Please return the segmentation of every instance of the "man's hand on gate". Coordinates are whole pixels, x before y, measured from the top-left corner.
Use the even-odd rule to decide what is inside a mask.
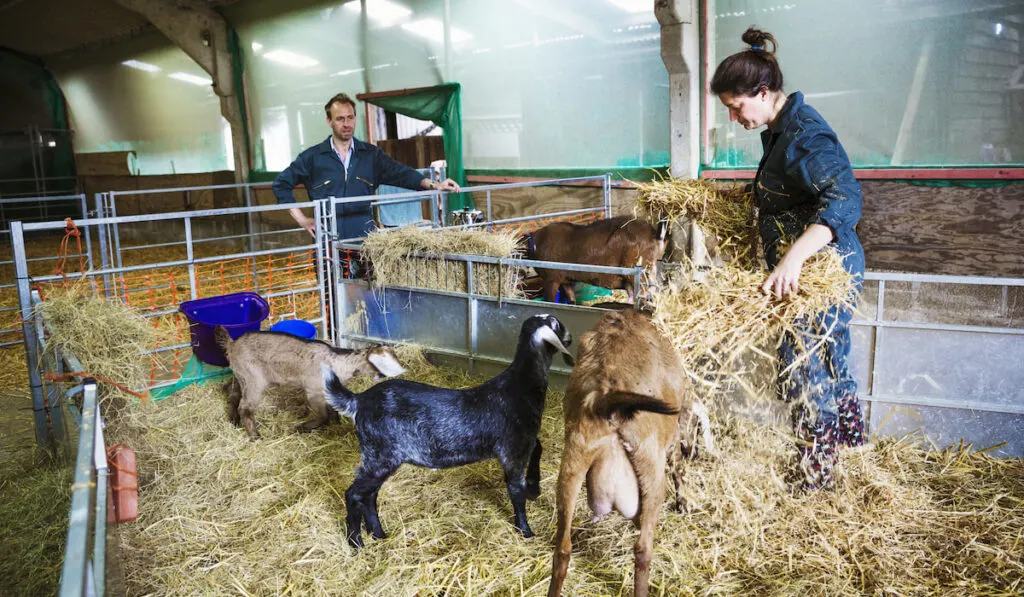
[[[309,234],[315,238],[315,220],[306,216],[300,208],[293,208],[288,211],[289,213],[298,224],[309,232]]]

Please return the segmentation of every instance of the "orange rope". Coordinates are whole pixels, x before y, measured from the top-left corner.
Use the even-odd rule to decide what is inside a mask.
[[[121,286],[124,305],[131,307],[130,299],[128,291],[128,286],[126,281],[123,275],[119,277],[119,279]]]
[[[245,285],[244,287],[246,291],[252,291],[254,281],[253,277],[255,262],[253,257],[247,257],[245,261]]]
[[[288,287],[294,286],[294,252],[290,252],[287,259],[286,271],[288,275]]]
[[[168,272],[168,282],[170,287],[170,291],[172,303],[176,306],[180,305],[177,289],[177,283],[173,272]],[[184,316],[177,312],[173,317],[175,317],[175,326],[178,343],[183,343],[184,336],[183,323]],[[176,377],[181,367],[178,354],[178,350],[172,350],[172,369],[171,374]]]
[[[133,477],[138,477],[137,471],[131,471],[119,466],[114,459],[114,453],[123,446],[120,444],[116,444],[106,449],[106,457],[108,466],[113,468],[120,472]],[[110,489],[114,491],[133,491],[137,493],[139,487],[126,487],[110,484]]]
[[[113,458],[113,454],[117,449],[121,447],[121,444],[116,444],[107,448],[106,452],[108,464],[115,469],[128,475],[137,477],[139,473],[125,469],[117,465]]]
[[[66,233],[61,241],[59,250],[57,263],[54,269],[54,275],[59,274],[66,279],[67,278],[64,272],[64,267],[67,257],[68,246],[70,238],[74,237],[77,242],[79,262],[80,262],[80,272],[85,272],[84,257],[82,253],[81,240],[81,234],[71,217],[65,218],[65,226]]]
[[[75,377],[91,377],[103,382],[111,385],[124,392],[137,397],[144,403],[148,401],[148,392],[144,394],[135,392],[125,387],[118,383],[98,375],[90,374],[86,372],[73,372],[60,375],[56,375],[47,371],[45,376],[48,380],[56,382],[61,381]]]

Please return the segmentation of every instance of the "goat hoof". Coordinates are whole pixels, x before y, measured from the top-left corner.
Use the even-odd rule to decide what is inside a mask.
[[[527,485],[525,493],[525,497],[529,500],[537,500],[541,494],[541,490],[539,485],[535,486]]]
[[[377,540],[382,540],[387,538],[387,534],[386,533],[382,531],[381,533],[371,532],[372,537]]]
[[[535,536],[534,532],[533,532],[529,526],[526,526],[518,529],[524,538],[531,538]]]
[[[362,536],[357,534],[348,536],[348,543],[353,549],[357,551],[364,547]]]

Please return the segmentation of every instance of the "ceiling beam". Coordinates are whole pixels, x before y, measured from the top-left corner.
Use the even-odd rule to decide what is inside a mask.
[[[113,0],[119,5],[143,16],[191,58],[210,75],[214,92],[220,99],[221,113],[231,126],[236,182],[247,182],[249,169],[248,125],[243,116],[240,100],[234,89],[234,65],[228,45],[228,38],[231,30],[225,19],[207,4],[199,0]]]

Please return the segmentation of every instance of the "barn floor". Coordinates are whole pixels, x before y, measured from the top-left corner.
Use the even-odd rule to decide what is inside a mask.
[[[128,595],[545,595],[550,573],[556,479],[562,444],[561,392],[550,391],[543,431],[542,496],[527,507],[536,538],[522,540],[511,525],[511,511],[498,466],[493,461],[441,472],[405,467],[380,491],[381,519],[390,537],[354,554],[344,541],[344,494],[359,460],[357,441],[348,422],[305,436],[293,431],[305,414],[303,397],[278,393],[259,414],[264,439],[254,442],[225,419],[225,397],[219,386],[190,387],[163,401],[130,409],[108,431],[108,445],[120,441],[135,448],[140,462],[140,520],[118,527]],[[831,493],[796,495],[787,479],[792,449],[784,432],[728,417],[713,421],[721,458],[702,457],[689,465],[685,490],[689,511],[675,514],[666,503],[656,540],[651,586],[653,595],[1020,595],[1024,590],[1024,463],[958,450],[924,451],[909,441],[884,441],[843,453],[839,488]],[[38,467],[31,458],[31,415],[21,347],[4,351],[2,382],[15,393],[3,397],[4,412],[16,412],[0,430],[0,543],[23,558],[7,558],[0,571],[0,594],[52,594],[58,581],[71,475],[58,467]],[[615,516],[591,525],[585,499],[580,500],[566,595],[616,595],[632,593],[633,524]],[[415,377],[452,388],[474,383],[459,371],[416,369]]]
[[[549,580],[554,526],[554,487],[562,444],[561,392],[550,391],[543,426],[542,497],[527,507],[536,538],[522,539],[514,529],[500,470],[494,461],[440,472],[405,466],[380,491],[380,513],[388,537],[354,554],[344,541],[344,494],[359,459],[357,442],[349,421],[303,436],[292,429],[305,416],[302,396],[279,394],[266,401],[258,416],[264,439],[254,442],[226,421],[224,395],[219,386],[190,387],[165,400],[128,411],[107,442],[123,441],[136,449],[140,470],[140,518],[120,527],[126,580],[130,595],[545,595]],[[835,492],[800,495],[786,481],[790,448],[784,433],[731,418],[713,421],[721,458],[692,461],[687,472],[688,513],[674,513],[667,501],[658,532],[651,580],[653,595],[1017,595],[1024,590],[1024,463],[955,450],[931,453],[904,442],[884,441],[843,453],[839,488]],[[632,545],[636,537],[632,524],[615,516],[591,525],[584,498],[580,500],[566,595],[632,594]],[[426,377],[437,385],[464,386],[474,382],[458,371],[431,370]]]

